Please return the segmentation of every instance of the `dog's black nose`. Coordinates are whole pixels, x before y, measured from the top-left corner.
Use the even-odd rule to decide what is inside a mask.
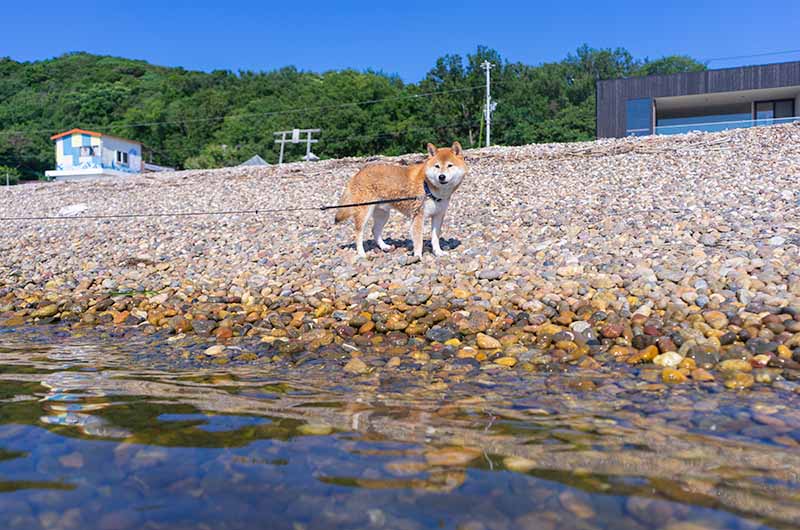
[[[439,177],[438,176],[440,182],[444,183],[446,180],[446,175],[442,174],[440,174]]]

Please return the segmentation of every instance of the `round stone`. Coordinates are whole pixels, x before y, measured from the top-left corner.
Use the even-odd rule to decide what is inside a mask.
[[[479,348],[484,349],[498,349],[502,347],[502,345],[500,341],[483,333],[479,333],[476,338],[476,342]]]
[[[674,368],[678,366],[684,358],[676,352],[667,352],[662,354],[658,355],[653,359],[653,363],[659,366],[670,368]]]

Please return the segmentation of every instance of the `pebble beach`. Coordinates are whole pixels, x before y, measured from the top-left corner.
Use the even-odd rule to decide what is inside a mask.
[[[344,377],[365,377],[386,371],[534,372],[571,370],[588,373],[626,371],[650,388],[669,385],[707,385],[734,392],[771,384],[797,392],[800,364],[800,128],[797,124],[709,133],[467,150],[468,175],[446,214],[442,245],[447,255],[434,259],[427,240],[422,260],[412,259],[407,220],[394,213],[383,235],[393,249],[384,253],[368,240],[366,261],[356,259],[351,224],[333,226],[333,213],[316,211],[208,216],[176,216],[73,220],[4,221],[0,244],[0,325],[13,327],[57,323],[76,333],[87,328],[148,335],[168,341],[185,361],[203,365],[293,366],[316,360],[338,368]],[[346,180],[368,162],[416,163],[423,153],[392,158],[346,159],[256,168],[233,168],[145,174],[114,181],[32,184],[0,190],[2,217],[191,212],[309,207],[336,204]]]

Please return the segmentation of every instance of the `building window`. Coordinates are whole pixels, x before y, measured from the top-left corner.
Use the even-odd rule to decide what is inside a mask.
[[[794,100],[789,99],[787,100],[761,101],[755,103],[755,114],[754,118],[757,125],[768,125],[778,123],[784,123],[795,120],[790,120],[787,118],[793,118],[795,113],[794,104]]]
[[[80,157],[92,157],[96,156],[96,154],[95,147],[91,146],[84,146],[80,147]]]
[[[652,100],[648,98],[631,99],[626,102],[626,136],[644,136],[652,134]]]
[[[774,103],[775,107],[774,112],[777,119],[787,118],[794,117],[795,113],[794,104],[794,100],[781,100]]]
[[[757,102],[755,109],[755,118],[761,122],[761,120],[771,120],[774,116],[774,106],[773,102]]]
[[[751,103],[747,102],[724,104],[712,104],[692,105],[659,101],[657,105],[656,134],[679,134],[697,131],[715,132],[738,128],[751,126]]]
[[[128,165],[128,153],[126,152],[120,151],[116,151],[116,160],[118,164],[124,165]]]

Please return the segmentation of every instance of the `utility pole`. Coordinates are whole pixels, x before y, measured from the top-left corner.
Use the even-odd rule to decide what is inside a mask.
[[[486,71],[486,95],[485,110],[486,132],[486,147],[490,147],[491,137],[491,114],[495,107],[491,100],[490,89],[490,72],[494,65],[488,61],[484,61],[480,66]]]

